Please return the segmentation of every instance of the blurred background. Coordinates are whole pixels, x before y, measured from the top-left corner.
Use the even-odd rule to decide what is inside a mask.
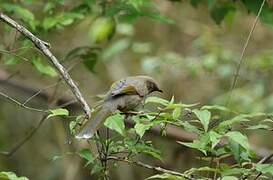
[[[71,76],[77,83],[91,106],[95,105],[97,100],[95,96],[106,92],[112,82],[126,76],[142,74],[150,75],[157,80],[164,91],[163,97],[169,99],[174,96],[176,100],[185,103],[213,104],[226,105],[228,95],[241,52],[257,12],[256,6],[247,4],[243,1],[221,1],[210,4],[206,1],[181,1],[161,0],[153,1],[154,5],[146,7],[145,3],[136,6],[155,12],[160,15],[155,16],[150,14],[136,17],[121,17],[107,18],[99,16],[101,4],[95,1],[78,1],[74,0],[54,1],[16,1],[8,1],[0,0],[0,9],[28,28],[43,40],[50,43],[51,50],[68,70]],[[61,81],[44,56],[36,50],[34,46],[17,32],[1,22],[0,27],[0,91],[32,107],[43,108],[58,106],[66,103],[73,114],[81,113],[78,104],[73,104],[74,98],[67,86]],[[87,145],[75,141],[69,131],[69,120],[56,118],[45,121],[35,134],[30,138],[26,144],[10,157],[0,155],[0,171],[13,171],[30,179],[49,180],[57,180],[90,179],[90,170],[84,167],[84,162],[74,152]],[[240,72],[239,79],[229,104],[229,108],[240,113],[259,112],[273,112],[273,87],[272,83],[273,67],[273,45],[272,14],[263,14],[249,43]],[[1,97],[0,102],[0,151],[9,151],[35,127],[41,119],[41,114],[21,108]],[[194,157],[194,153],[174,143],[177,139],[190,140],[190,135],[179,132],[177,136],[163,138],[152,132],[144,137],[155,142],[154,146],[161,149],[164,159],[164,163],[154,161],[147,157],[141,157],[146,162],[177,170],[185,170],[200,162]],[[112,173],[112,179],[124,180],[129,179],[144,179],[154,173],[145,169],[120,163],[118,167]],[[258,131],[250,135],[250,141],[256,147],[260,147],[269,151],[273,148],[272,143],[268,139],[273,136],[270,132]],[[265,6],[265,13],[271,13],[271,7],[269,1]],[[41,92],[36,96],[30,99],[36,92]],[[106,14],[111,11],[106,6]],[[221,4],[226,8],[220,9]],[[111,5],[112,1],[105,1]],[[97,179],[93,175],[91,179]]]

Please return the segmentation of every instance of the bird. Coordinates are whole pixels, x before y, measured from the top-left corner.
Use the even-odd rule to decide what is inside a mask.
[[[78,135],[77,133],[75,137],[78,139],[89,139],[93,137],[93,136],[102,125],[106,119],[118,110],[118,111],[122,112],[126,112],[134,110],[137,106],[141,104],[147,95],[153,92],[157,91],[162,93],[163,91],[159,88],[157,83],[152,77],[144,75],[138,75],[136,76],[129,76],[121,79],[113,83],[106,95],[102,103],[98,109],[94,111],[94,118],[90,118],[80,129]]]

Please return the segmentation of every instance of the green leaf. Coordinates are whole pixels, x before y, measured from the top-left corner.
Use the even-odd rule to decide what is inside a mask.
[[[100,17],[93,22],[89,31],[89,36],[92,43],[100,43],[106,40],[108,40],[114,35],[115,29],[115,22],[113,18],[109,17]]]
[[[59,116],[68,116],[69,115],[69,111],[66,109],[62,108],[58,108],[58,109],[49,110],[50,113],[52,113],[48,115],[47,118],[47,119],[52,117]]]
[[[259,125],[255,125],[247,127],[246,129],[253,130],[261,129],[264,130],[272,130],[272,127],[269,126],[264,124],[257,124]]]
[[[227,166],[225,167],[220,168],[222,169],[221,175],[225,177],[225,176],[236,175],[241,175],[245,173],[245,171],[246,173],[248,169],[242,168],[238,168],[228,166],[230,165],[225,165]]]
[[[95,164],[92,168],[91,175],[99,173],[103,171],[104,170],[104,166],[103,168],[100,164]]]
[[[204,167],[194,168],[192,168],[186,171],[185,174],[190,175],[196,172],[219,172],[219,170],[217,169],[205,166]]]
[[[119,114],[115,114],[115,115],[108,117],[104,123],[104,125],[110,129],[111,129],[117,132],[122,135],[125,135],[125,131],[124,116]]]
[[[246,118],[250,117],[242,114],[240,115],[239,115],[229,120],[226,120],[220,123],[217,127],[217,129],[222,129],[230,127],[232,125],[240,123],[250,121],[247,119]]]
[[[185,180],[185,178],[184,177],[172,175],[172,174],[165,173],[163,174],[157,174],[152,176],[148,178],[146,178],[146,180],[153,179],[162,179],[177,180]]]
[[[212,144],[212,146],[211,144],[212,150],[220,141],[222,136],[214,131],[210,131],[209,134],[210,140]]]
[[[114,56],[118,54],[119,54],[130,46],[130,40],[128,39],[121,39],[117,41],[112,44],[111,45],[111,46],[104,50],[104,51],[102,55],[102,59],[106,60],[110,59]]]
[[[0,172],[0,179],[3,180],[28,180],[28,178],[24,177],[17,177],[17,175],[13,172]]]
[[[36,69],[37,70],[42,74],[47,75],[52,77],[56,77],[58,75],[54,68],[52,68],[52,67],[48,65],[44,65],[42,62],[42,59],[38,57],[36,57],[32,59],[32,63]]]
[[[232,131],[225,134],[225,136],[226,136],[233,141],[236,142],[241,145],[244,149],[248,151],[250,150],[250,146],[248,142],[248,138],[240,132],[236,131]]]
[[[211,113],[207,110],[198,110],[197,109],[193,110],[193,111],[197,117],[200,121],[204,128],[205,132],[207,132],[209,123],[211,117]]]
[[[203,106],[202,105],[201,110],[217,110],[222,111],[231,112],[231,110],[223,106],[217,105],[205,105],[207,106]]]
[[[234,176],[226,176],[221,179],[222,180],[238,180],[238,178]]]
[[[254,166],[256,170],[264,174],[269,174],[271,177],[273,174],[273,164],[257,164]]]
[[[157,13],[151,12],[139,12],[139,16],[149,17],[150,18],[154,20],[158,21],[162,23],[174,24],[176,22],[172,19],[168,18],[168,17]]]
[[[176,120],[180,117],[181,113],[181,107],[176,107],[173,112],[172,115],[173,119]]]
[[[86,160],[87,160],[86,166],[93,163],[96,158],[93,154],[90,149],[83,149],[79,151],[78,154],[80,157]]]
[[[201,135],[199,139],[194,140],[192,143],[184,142],[176,141],[180,144],[191,148],[196,149],[200,151],[206,155],[207,155],[207,151],[208,149],[207,145],[209,144],[210,138],[209,140],[209,136],[206,132],[205,134]]]
[[[136,131],[136,132],[140,137],[141,139],[143,137],[144,133],[152,127],[152,124],[148,123],[150,124],[136,123],[134,127],[134,128]]]
[[[214,6],[211,11],[211,16],[214,21],[218,24],[220,24],[225,17],[231,12],[234,12],[236,10],[232,3],[221,3],[223,4],[217,3],[218,4]]]
[[[147,98],[146,97],[145,104],[151,103],[158,104],[160,104],[166,106],[169,104],[169,101],[166,100],[158,97],[152,96]]]
[[[186,121],[182,121],[178,123],[182,126],[183,126],[183,127],[186,131],[195,133],[200,134],[204,131],[199,130],[196,126],[195,126]]]
[[[16,14],[25,21],[27,22],[28,21],[33,21],[35,19],[34,14],[27,9],[15,4],[6,3],[2,5],[1,6],[8,12],[14,12]]]

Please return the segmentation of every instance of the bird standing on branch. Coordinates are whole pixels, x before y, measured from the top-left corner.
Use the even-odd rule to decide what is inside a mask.
[[[76,136],[76,138],[81,139],[87,139],[91,138],[94,134],[102,125],[105,120],[113,113],[117,110],[123,112],[127,112],[137,107],[143,100],[147,95],[155,91],[162,92],[159,88],[157,84],[154,79],[148,76],[130,76],[132,77],[127,77],[115,82],[111,87],[106,96],[102,104],[99,109],[95,113],[94,118],[90,120],[85,124],[83,126],[80,131]]]

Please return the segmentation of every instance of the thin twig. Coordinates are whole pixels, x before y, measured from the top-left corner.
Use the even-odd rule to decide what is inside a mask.
[[[126,159],[113,156],[109,156],[108,159],[111,160],[119,161],[129,163],[127,164],[132,164],[152,170],[163,173],[171,174],[173,175],[182,177],[188,180],[196,180],[192,177],[190,177],[184,174],[177,172],[169,170],[159,167],[157,167],[146,164],[142,162],[137,161],[133,161]]]
[[[23,102],[23,105],[25,105],[31,100],[37,96],[42,92],[57,85],[58,85],[59,81],[55,83],[45,87],[46,88],[41,89],[35,93]]]
[[[17,54],[12,52],[13,51],[9,51],[1,49],[0,52],[0,53],[5,54],[7,54],[17,57],[17,58],[27,62],[31,62],[30,61],[28,58],[18,55]]]
[[[24,104],[11,97],[6,94],[2,92],[0,92],[0,96],[2,96],[12,102],[19,106],[32,111],[45,113],[49,111],[48,110],[44,110],[31,107],[27,106]]]
[[[38,122],[37,126],[30,131],[25,137],[14,146],[11,150],[7,152],[8,151],[0,151],[0,154],[10,157],[11,156],[23,146],[37,131],[45,120],[46,120],[47,116],[48,115],[43,115],[43,116],[39,122]]]
[[[273,153],[269,155],[270,156],[265,157],[258,162],[258,164],[262,164],[268,161],[273,157]],[[261,172],[253,179],[256,180],[262,175],[262,172]]]
[[[226,104],[226,107],[229,107],[231,99],[233,95],[234,90],[237,84],[240,72],[240,70],[243,64],[244,60],[244,56],[247,48],[249,44],[251,38],[256,28],[259,18],[259,17],[261,13],[263,8],[266,1],[267,0],[263,0],[260,7],[255,19],[252,25],[251,29],[245,42],[240,56],[238,65],[236,69],[234,77],[232,83],[230,87],[229,93]],[[222,121],[222,119],[221,119],[214,121],[210,126],[210,128],[215,127],[215,125],[216,125]]]
[[[47,57],[53,65],[59,72],[64,80],[70,88],[72,92],[75,96],[81,105],[85,113],[87,119],[88,117],[88,120],[91,116],[91,109],[86,101],[83,97],[79,89],[68,73],[66,69],[60,64],[58,60],[51,52],[48,48],[49,44],[43,41],[34,35],[24,27],[19,24],[6,15],[1,12],[0,13],[0,19],[4,22],[17,30],[26,37],[33,42],[34,45]]]

